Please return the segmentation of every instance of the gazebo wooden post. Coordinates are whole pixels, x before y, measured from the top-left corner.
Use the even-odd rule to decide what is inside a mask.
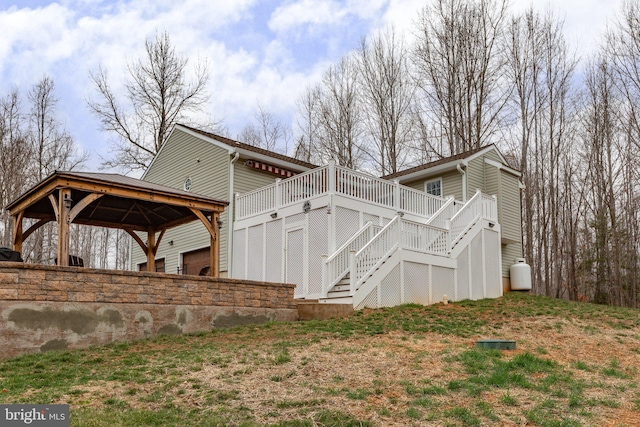
[[[210,276],[215,277],[219,277],[219,229],[218,225],[219,213],[214,211],[211,216],[211,228],[215,231],[210,237]]]
[[[57,264],[60,266],[69,266],[69,248],[70,210],[71,190],[68,188],[61,188],[58,192],[58,237]]]
[[[17,214],[12,216],[14,225],[13,230],[13,238],[12,240],[13,250],[21,254],[22,256],[23,232],[23,219],[24,211],[21,211]]]
[[[156,269],[155,264],[155,256],[156,252],[155,239],[155,229],[148,229],[147,256],[147,272],[155,272]]]

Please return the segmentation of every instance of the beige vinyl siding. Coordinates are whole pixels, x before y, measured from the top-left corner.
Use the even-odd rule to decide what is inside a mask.
[[[519,182],[517,177],[490,164],[485,163],[484,167],[485,173],[485,193],[498,196],[498,221],[501,227],[501,236],[503,247],[502,271],[504,277],[509,277],[509,268],[513,263],[514,259],[522,257]]]
[[[145,180],[183,190],[185,181],[189,176],[192,181],[191,192],[228,201],[229,195],[229,151],[175,128],[170,138],[156,158],[145,176]],[[166,272],[175,273],[180,265],[180,258],[182,253],[209,246],[211,237],[201,222],[197,221],[167,231],[158,249],[157,258],[166,257]],[[226,209],[220,218],[226,225],[222,227],[220,239],[220,271],[227,271],[227,235],[228,213]],[[147,260],[138,245],[134,243],[132,254],[132,268],[136,270],[138,264]]]
[[[430,176],[406,183],[401,184],[421,191],[425,191],[425,183],[437,179],[442,179],[442,197],[454,196],[458,200],[462,200],[462,176],[456,169],[443,174]]]
[[[453,196],[457,201],[462,201],[462,176],[457,170],[453,170],[442,175],[443,197]]]
[[[484,154],[483,159],[488,159],[502,164],[503,162],[502,158],[500,156],[495,149],[494,149]]]
[[[502,245],[502,277],[510,277],[510,268],[516,258],[522,258],[522,247],[521,243],[514,243],[510,244]]]
[[[500,174],[499,211],[499,221],[501,225],[502,238],[509,241],[521,242],[521,216],[519,188],[519,183],[518,178],[501,169]]]
[[[482,189],[485,194],[492,195],[499,195],[500,189],[500,171],[497,167],[487,163],[484,163],[484,184]],[[502,223],[500,215],[500,208],[498,221]],[[498,205],[500,206],[501,202],[499,196]]]
[[[484,191],[484,186],[485,182],[484,177],[484,161],[483,157],[478,157],[468,162],[466,170],[467,186],[467,201],[476,193],[477,189]]]
[[[278,176],[271,173],[264,172],[249,166],[245,166],[244,163],[246,159],[241,158],[234,164],[234,192],[242,194],[268,185],[274,183]]]
[[[406,183],[402,183],[402,185],[421,191],[424,191],[425,187],[424,189],[425,182],[431,180],[422,178],[421,179],[414,181],[413,181]]]

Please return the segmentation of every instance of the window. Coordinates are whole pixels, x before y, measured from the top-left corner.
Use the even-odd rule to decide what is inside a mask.
[[[430,181],[425,182],[425,192],[432,195],[437,196],[442,196],[442,181],[439,177],[438,179]]]

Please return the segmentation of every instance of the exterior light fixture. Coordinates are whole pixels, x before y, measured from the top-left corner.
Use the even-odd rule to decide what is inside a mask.
[[[219,229],[221,229],[223,225],[223,221],[218,217],[216,220],[217,225]]]
[[[270,217],[273,219],[277,218],[278,214],[277,212],[274,212],[270,214]]]
[[[303,207],[303,211],[304,213],[308,213],[310,211],[311,207],[311,205],[309,200],[308,200],[304,202]]]
[[[493,228],[495,225],[496,224],[492,222],[488,222],[490,223],[488,224],[490,228]]]
[[[398,211],[397,214],[398,216],[402,217],[404,216],[404,212],[400,211]]]
[[[73,201],[70,195],[65,194],[64,197],[63,202],[66,209],[70,209],[72,205]]]

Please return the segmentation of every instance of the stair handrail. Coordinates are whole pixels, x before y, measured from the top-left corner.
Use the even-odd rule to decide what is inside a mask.
[[[401,216],[397,215],[388,223],[364,246],[358,252],[350,251],[350,295],[354,295],[358,288],[370,274],[384,262],[401,244]],[[376,244],[381,244],[382,248],[378,249],[372,257],[368,257],[375,249]]]
[[[373,222],[367,221],[363,227],[359,229],[356,233],[335,251],[332,255],[327,257],[323,262],[322,293],[322,297],[326,298],[328,291],[344,277],[350,271],[349,260],[349,254],[351,250],[359,251],[372,237]]]
[[[402,221],[402,249],[404,249],[443,256],[448,256],[450,245],[450,231],[446,228],[404,219]]]
[[[477,190],[473,197],[468,201],[465,204],[450,220],[451,242],[451,248],[453,248],[459,241],[465,233],[471,227],[481,218],[483,213],[482,204],[482,194],[480,190]]]
[[[448,196],[446,202],[424,223],[427,225],[431,225],[442,228],[447,228],[448,226],[447,220],[452,218],[457,213],[456,208],[456,203],[460,203],[462,202],[457,202],[453,196]]]

